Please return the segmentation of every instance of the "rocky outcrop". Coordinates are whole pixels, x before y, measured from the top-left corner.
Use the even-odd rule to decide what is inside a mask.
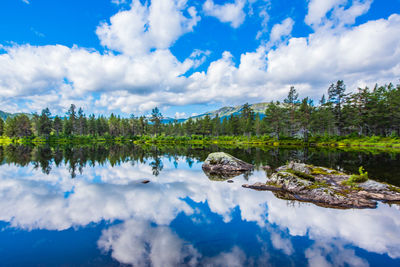
[[[245,172],[251,171],[254,166],[241,160],[234,157],[233,156],[223,152],[217,152],[215,153],[211,153],[207,158],[203,164],[202,167],[203,170],[210,179],[215,180],[224,180],[232,178]]]
[[[264,190],[273,191],[277,197],[290,200],[296,200],[306,202],[311,202],[320,206],[336,208],[375,208],[377,204],[376,200],[391,202],[395,202],[400,201],[400,188],[371,180],[361,183],[347,183],[350,177],[350,175],[327,168],[308,165],[302,163],[290,162],[290,163],[277,169],[277,172],[272,174],[269,178],[266,183],[258,183],[251,185],[243,185],[243,187],[259,190]]]

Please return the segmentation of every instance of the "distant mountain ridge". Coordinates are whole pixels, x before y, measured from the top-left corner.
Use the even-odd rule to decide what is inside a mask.
[[[4,121],[9,117],[14,117],[20,114],[24,114],[28,116],[30,119],[32,116],[32,114],[24,113],[11,113],[0,110],[0,116]]]
[[[176,119],[179,123],[184,122],[190,118],[194,120],[201,119],[208,115],[210,118],[214,118],[218,115],[221,119],[234,115],[240,115],[244,105],[239,105],[237,106],[229,106],[223,107],[217,110],[210,111],[194,116],[187,118]],[[269,103],[257,103],[255,104],[250,104],[250,108],[256,113],[260,114],[262,118]],[[33,114],[23,113],[11,113],[5,112],[0,110],[0,117],[5,121],[9,116],[14,117],[20,114],[24,114],[31,118]],[[171,123],[175,121],[175,119],[170,117],[163,117],[161,121],[164,123]]]
[[[217,110],[206,112],[202,114],[190,117],[190,118],[195,119],[199,119],[203,118],[208,115],[212,118],[214,118],[218,115],[222,120],[224,117],[228,117],[232,115],[240,115],[244,105],[240,105],[236,106],[232,106],[234,107],[226,106],[228,107],[223,107]],[[267,107],[269,103],[262,103],[250,104],[250,108],[256,113],[260,114],[263,118],[263,116]]]

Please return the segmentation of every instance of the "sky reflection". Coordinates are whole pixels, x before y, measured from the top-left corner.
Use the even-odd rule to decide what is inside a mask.
[[[248,265],[289,265],[332,266],[367,266],[377,258],[385,260],[391,265],[398,265],[400,257],[400,217],[399,207],[380,204],[377,209],[355,210],[344,210],[328,209],[306,203],[290,202],[276,198],[271,192],[260,192],[242,188],[242,184],[265,180],[265,172],[256,170],[250,177],[240,176],[233,178],[234,183],[230,184],[225,181],[212,181],[201,171],[201,162],[188,162],[184,156],[173,159],[161,157],[163,171],[156,177],[150,164],[144,163],[133,164],[126,162],[111,167],[109,163],[99,166],[85,168],[84,173],[73,179],[64,164],[47,174],[35,169],[32,164],[22,167],[11,165],[0,165],[0,221],[7,223],[3,230],[16,229],[28,233],[34,230],[51,230],[84,229],[90,225],[106,222],[97,241],[97,247],[103,253],[109,253],[117,262],[139,266],[150,263],[155,266],[175,266],[179,264],[196,265],[239,266]],[[145,179],[151,180],[147,185],[140,182]]]

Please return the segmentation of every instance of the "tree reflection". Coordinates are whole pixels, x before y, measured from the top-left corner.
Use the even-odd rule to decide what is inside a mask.
[[[170,158],[177,169],[179,157],[184,157],[187,164],[191,169],[195,162],[203,162],[210,152],[223,151],[233,155],[238,158],[255,165],[257,170],[262,166],[269,165],[273,169],[285,164],[288,160],[296,160],[320,166],[338,169],[351,173],[357,172],[359,166],[363,166],[372,178],[400,186],[400,154],[396,154],[364,152],[349,152],[337,150],[310,148],[251,147],[243,148],[228,146],[181,146],[177,145],[157,146],[126,144],[115,144],[103,143],[101,144],[79,145],[48,144],[35,146],[29,145],[12,144],[5,146],[0,146],[0,164],[14,164],[20,166],[26,166],[31,163],[45,174],[49,174],[54,166],[65,165],[73,178],[82,173],[86,167],[102,166],[106,164],[114,166],[129,162],[134,166],[136,162],[150,165],[154,176],[158,176],[164,170],[163,157]]]

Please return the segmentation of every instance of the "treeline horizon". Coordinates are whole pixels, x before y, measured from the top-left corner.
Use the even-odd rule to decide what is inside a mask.
[[[244,104],[239,114],[221,118],[217,115],[213,118],[207,115],[205,117],[196,119],[190,118],[183,122],[174,121],[169,123],[162,123],[163,116],[157,107],[153,109],[150,118],[144,116],[125,118],[112,114],[108,117],[102,115],[96,116],[92,114],[87,117],[82,108],[78,108],[72,103],[65,117],[56,116],[52,117],[49,108],[43,109],[40,115],[35,113],[31,118],[24,114],[20,114],[14,117],[8,117],[5,121],[0,118],[0,136],[6,136],[12,138],[41,137],[60,137],[83,136],[104,137],[165,136],[250,136],[269,136],[279,140],[283,138],[301,138],[307,143],[310,136],[316,137],[321,136],[329,137],[338,136],[389,136],[396,137],[400,136],[400,84],[396,86],[392,84],[370,88],[359,88],[355,93],[346,93],[346,87],[342,79],[330,85],[327,91],[327,96],[323,95],[320,101],[316,104],[308,97],[300,99],[296,89],[292,86],[283,102],[275,101],[269,102],[263,116],[253,111],[248,103]]]

